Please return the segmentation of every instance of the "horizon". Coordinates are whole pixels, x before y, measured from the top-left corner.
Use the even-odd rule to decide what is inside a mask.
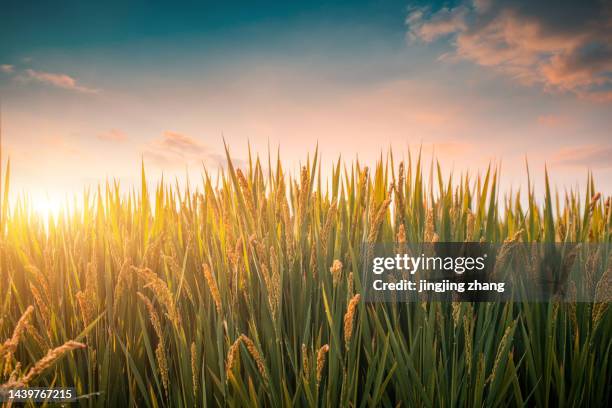
[[[100,198],[98,194],[118,187],[122,200],[139,196],[142,192],[143,180],[146,184],[148,199],[154,202],[156,189],[162,186],[179,195],[189,190],[193,193],[203,193],[206,174],[210,179],[213,187],[217,188],[228,175],[227,159],[214,169],[208,168],[203,162],[200,171],[195,178],[193,172],[185,171],[182,176],[168,177],[163,173],[151,176],[144,158],[142,156],[138,168],[138,180],[128,184],[116,177],[107,177],[81,186],[81,191],[54,192],[44,191],[35,196],[28,190],[14,191],[9,177],[9,208],[21,207],[30,213],[40,215],[45,222],[52,218],[56,218],[62,213],[66,215],[75,210],[82,211],[87,197],[88,203],[93,204]],[[277,148],[278,156],[274,157],[268,152],[264,157],[258,153],[251,152],[252,163],[235,159],[230,155],[230,159],[233,167],[248,172],[256,169],[258,161],[263,173],[267,174],[270,169],[266,163],[268,157],[271,161],[273,174],[280,163],[285,181],[299,181],[301,168],[306,167],[311,170],[313,157],[317,153],[317,161],[314,177],[325,181],[321,188],[322,194],[331,192],[330,177],[335,166],[340,162],[341,170],[340,179],[343,192],[347,188],[352,171],[356,170],[356,166],[369,169],[370,176],[381,163],[383,171],[396,176],[399,164],[403,163],[406,172],[410,163],[411,171],[416,171],[418,162],[423,184],[427,192],[432,191],[435,197],[439,198],[440,193],[437,166],[441,165],[438,158],[433,155],[428,159],[423,156],[422,148],[415,156],[410,149],[399,159],[389,147],[386,153],[380,152],[377,161],[371,165],[365,164],[356,157],[352,159],[345,159],[341,156],[325,162],[317,149],[310,152],[291,170],[283,166],[282,155]],[[517,197],[524,210],[529,203],[530,190],[538,206],[545,203],[546,179],[550,174],[546,167],[541,171],[534,171],[525,156],[524,179],[517,184],[506,184],[502,163],[490,162],[487,166],[474,172],[452,169],[441,174],[445,184],[451,179],[453,188],[460,187],[467,179],[470,186],[474,188],[483,180],[489,171],[497,184],[496,199],[503,210],[508,209],[508,201],[513,202]],[[553,183],[550,185],[552,197],[560,195],[562,199],[556,204],[560,210],[566,208],[566,198],[571,198],[574,194],[579,205],[585,200],[589,183],[594,182],[596,193],[601,193],[597,181],[589,170],[582,183],[577,182],[575,186],[561,188]],[[0,182],[0,193],[4,194],[6,187],[4,177]],[[10,169],[10,164],[5,161],[0,176]],[[312,191],[318,191],[318,185],[314,185]],[[472,205],[477,202],[477,198],[473,196]],[[1,152],[1,132],[0,134],[0,154]],[[390,167],[393,159],[394,168]],[[266,186],[267,192],[271,186]]]

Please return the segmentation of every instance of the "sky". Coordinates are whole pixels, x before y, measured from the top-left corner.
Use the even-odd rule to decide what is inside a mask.
[[[539,187],[543,185],[543,168],[547,165],[554,183],[561,191],[583,185],[589,171],[594,173],[597,187],[605,194],[612,193],[612,4],[601,1],[537,1],[475,0],[448,2],[373,1],[243,2],[179,2],[125,1],[52,3],[0,0],[0,92],[4,160],[10,155],[13,194],[27,194],[44,209],[109,178],[117,178],[126,186],[137,185],[141,158],[151,178],[198,176],[203,164],[212,172],[224,165],[223,138],[237,164],[244,164],[251,150],[267,158],[268,147],[280,153],[287,169],[296,172],[318,143],[326,167],[339,157],[372,165],[392,147],[396,160],[421,149],[427,158],[436,157],[445,172],[482,171],[490,162],[502,168],[502,184],[506,190],[526,187],[525,157]]]

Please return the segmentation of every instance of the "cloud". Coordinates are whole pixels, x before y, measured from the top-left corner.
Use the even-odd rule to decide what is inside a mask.
[[[584,145],[561,149],[553,156],[553,163],[565,166],[586,166],[592,168],[612,168],[612,146],[600,145]]]
[[[81,152],[80,148],[71,140],[63,136],[55,135],[48,136],[42,136],[42,143],[47,147],[46,151],[60,152],[69,155],[76,155]]]
[[[568,91],[587,99],[605,102],[612,101],[612,3],[603,1],[568,2],[546,1],[475,0],[465,2],[453,8],[444,8],[434,11],[423,8],[410,9],[406,21],[408,31],[407,36],[412,41],[421,41],[428,43],[440,38],[449,38],[453,48],[452,53],[444,55],[444,60],[455,59],[470,60],[480,65],[493,68],[526,84],[541,84],[547,91]]]
[[[4,64],[0,65],[0,71],[5,73],[10,74],[14,72],[14,66],[9,64]]]
[[[198,155],[206,150],[203,144],[193,137],[172,131],[166,131],[161,138],[156,140],[155,143],[160,149],[167,150],[180,155]]]
[[[420,39],[426,42],[430,42],[441,36],[455,33],[466,29],[466,8],[462,6],[453,9],[443,8],[434,14],[426,21],[427,18],[425,9],[416,9],[411,11],[406,18],[406,23],[409,28],[408,35],[410,40],[416,40]]]
[[[218,166],[222,166],[226,163],[224,156],[210,151],[209,147],[194,137],[173,131],[165,131],[161,137],[151,140],[145,148],[145,156],[160,166],[176,166],[203,163],[207,165]]]
[[[34,81],[77,92],[86,93],[99,93],[98,89],[91,88],[80,85],[75,78],[66,74],[58,73],[53,73],[41,71],[37,71],[32,69],[26,69],[23,76],[19,78],[26,81]]]
[[[114,142],[122,142],[127,140],[128,138],[126,134],[122,131],[117,129],[111,129],[110,131],[100,134],[96,137],[100,140]]]

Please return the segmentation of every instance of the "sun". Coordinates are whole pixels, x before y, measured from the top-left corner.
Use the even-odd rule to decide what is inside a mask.
[[[64,207],[65,200],[62,196],[58,194],[48,193],[43,193],[31,198],[31,208],[33,212],[41,216],[46,219],[49,219],[50,217],[57,218],[60,212]]]

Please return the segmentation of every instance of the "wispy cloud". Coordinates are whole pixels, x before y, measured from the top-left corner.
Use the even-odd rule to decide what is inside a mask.
[[[95,88],[83,85],[74,77],[65,73],[56,73],[32,69],[31,68],[23,69],[11,64],[0,64],[0,72],[7,74],[15,80],[23,83],[36,82],[55,87],[81,93],[97,94],[101,91]]]
[[[173,131],[165,131],[161,136],[149,142],[145,149],[145,156],[160,166],[177,166],[203,163],[209,165],[216,166],[220,166],[224,165],[225,161],[223,156],[217,153],[212,152],[209,147],[199,140],[191,136]]]
[[[185,156],[201,154],[206,150],[203,144],[198,140],[190,136],[180,133],[172,131],[165,131],[161,138],[155,140],[154,143],[159,149],[165,150],[177,154]]]
[[[584,145],[582,146],[575,146],[562,149],[555,154],[553,161],[555,164],[567,166],[586,166],[592,168],[612,168],[612,146],[606,145]]]
[[[42,137],[42,141],[44,145],[46,145],[49,151],[60,152],[69,155],[76,155],[81,153],[81,149],[70,139],[63,136],[55,135],[51,135]]]
[[[127,140],[128,138],[127,133],[126,135],[123,131],[116,129],[111,129],[110,131],[103,133],[100,134],[96,137],[100,140],[114,142],[122,142]]]
[[[59,73],[54,73],[34,70],[32,69],[26,69],[19,79],[26,81],[34,81],[60,88],[83,93],[99,93],[98,89],[87,87],[80,84],[78,82],[75,78],[67,74]]]
[[[411,41],[422,40],[426,42],[430,42],[441,36],[446,35],[453,34],[467,29],[466,19],[467,9],[463,5],[453,9],[444,8],[433,14],[428,18],[426,9],[415,9],[410,12],[405,20],[408,27],[408,37]]]
[[[583,98],[605,102],[612,102],[612,3],[602,1],[580,2],[534,2],[530,0],[511,1],[507,0],[476,0],[464,2],[454,8],[444,8],[434,11],[424,8],[412,9],[407,16],[408,38],[413,41],[419,40],[427,43],[446,36],[450,38],[453,52],[444,56],[443,61],[455,58],[470,60],[480,65],[493,68],[527,84],[540,83],[548,90],[572,92]]]
[[[0,66],[0,71],[9,74],[14,72],[14,66],[9,64],[3,64],[1,65]]]

